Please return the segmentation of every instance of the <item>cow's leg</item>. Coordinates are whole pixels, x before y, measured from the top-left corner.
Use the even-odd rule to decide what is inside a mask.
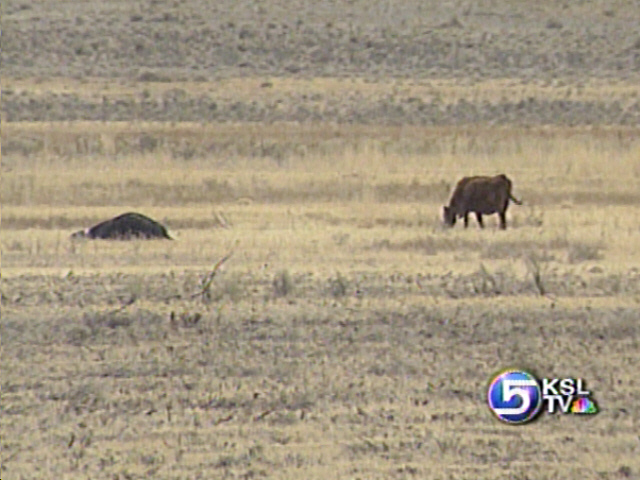
[[[499,212],[500,220],[500,229],[505,230],[507,225],[506,220],[506,212],[502,211],[504,212]]]
[[[470,212],[465,212],[463,216],[464,223],[464,227],[467,228],[468,226],[468,213]]]
[[[479,224],[480,228],[484,228],[483,222],[483,218],[481,213],[480,212],[476,212],[476,216],[478,224]]]

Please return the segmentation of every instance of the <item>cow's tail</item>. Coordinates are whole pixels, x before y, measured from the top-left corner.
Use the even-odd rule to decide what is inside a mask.
[[[522,201],[514,197],[510,191],[509,193],[509,197],[514,203],[518,205],[522,205]]]

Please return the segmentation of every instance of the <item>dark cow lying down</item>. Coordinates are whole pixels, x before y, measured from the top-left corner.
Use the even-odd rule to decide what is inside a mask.
[[[493,177],[482,176],[465,177],[458,182],[453,193],[448,206],[444,206],[444,223],[454,227],[457,217],[463,217],[465,229],[468,225],[468,213],[474,212],[480,227],[484,229],[482,216],[497,213],[500,218],[500,229],[506,229],[506,213],[510,199],[520,206],[522,202],[511,195],[512,182],[506,175],[502,174]]]
[[[121,215],[81,231],[76,232],[71,235],[72,239],[82,238],[93,239],[106,239],[119,240],[142,239],[172,239],[168,234],[166,228],[159,223],[142,214],[129,212]]]

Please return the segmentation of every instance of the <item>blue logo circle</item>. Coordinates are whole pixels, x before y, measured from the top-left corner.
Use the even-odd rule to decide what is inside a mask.
[[[543,402],[539,384],[535,376],[525,371],[511,369],[498,374],[491,382],[488,389],[488,403],[491,410],[501,421],[512,424],[524,424],[534,419],[540,410]]]

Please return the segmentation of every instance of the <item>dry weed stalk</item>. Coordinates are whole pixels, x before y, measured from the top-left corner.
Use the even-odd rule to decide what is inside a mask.
[[[481,293],[485,295],[500,295],[501,291],[496,280],[495,276],[489,272],[486,268],[482,262],[480,265],[478,272],[480,283],[474,286],[476,293]]]
[[[217,223],[220,227],[227,229],[231,228],[231,224],[230,223],[224,215],[222,211],[216,211],[218,212],[214,212],[214,216]]]
[[[547,292],[544,285],[542,277],[542,268],[540,260],[537,255],[530,255],[526,257],[526,262],[527,268],[532,277],[534,285],[537,291],[540,296],[545,296]]]
[[[190,296],[194,298],[201,296],[203,302],[211,298],[210,289],[213,281],[218,271],[223,264],[233,255],[233,250],[226,255],[219,260],[214,266],[211,272],[203,279],[202,283],[202,287],[200,291]]]
[[[111,316],[115,314],[119,313],[123,311],[128,307],[132,305],[136,302],[138,298],[136,294],[131,294],[130,298],[121,300],[121,306],[106,313],[107,316]]]

